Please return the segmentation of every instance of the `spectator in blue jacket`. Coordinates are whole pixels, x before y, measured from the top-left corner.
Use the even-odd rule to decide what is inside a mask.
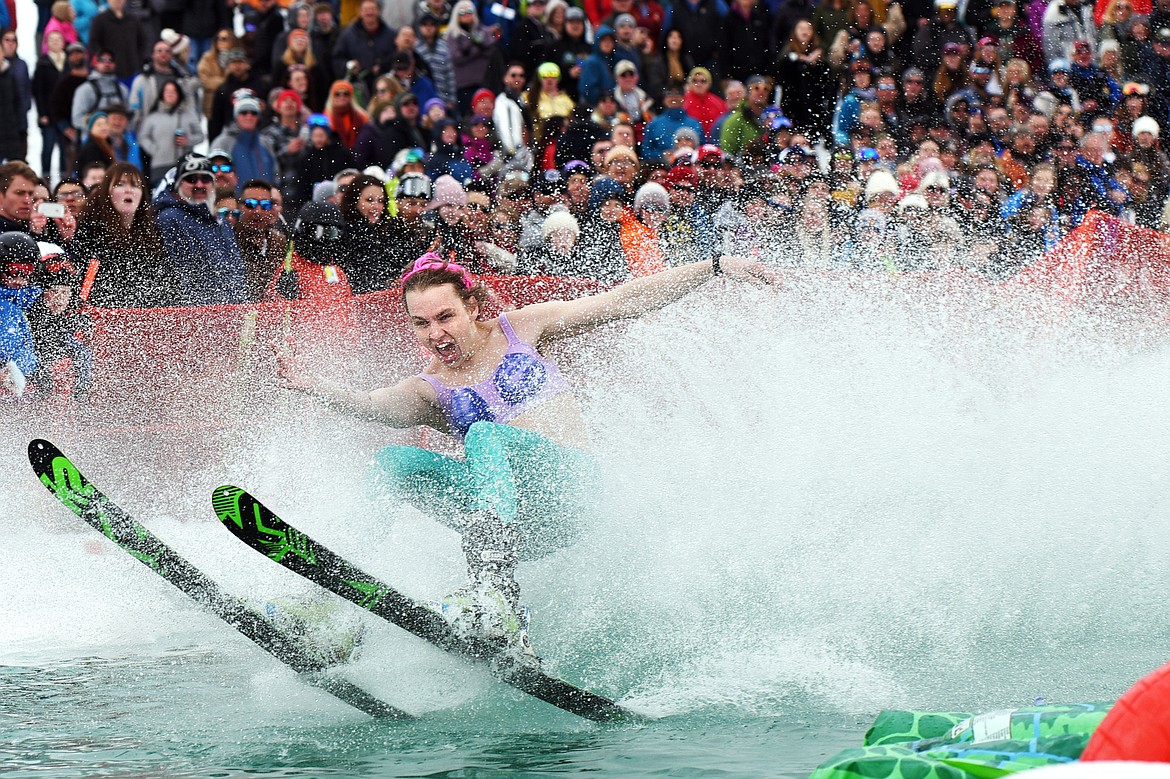
[[[215,305],[247,302],[247,289],[243,261],[230,224],[217,220],[214,210],[214,177],[210,160],[201,155],[191,154],[178,164],[173,191],[164,191],[155,202],[160,233],[165,247],[170,255],[179,281],[183,303],[187,305]]]
[[[603,93],[612,93],[616,85],[613,73],[616,62],[615,46],[616,38],[614,30],[606,24],[598,27],[595,37],[594,52],[583,62],[578,83],[580,101],[590,106],[595,106]]]
[[[642,141],[642,159],[654,162],[664,161],[665,154],[674,148],[675,135],[679,129],[686,127],[693,129],[699,138],[703,137],[702,126],[697,120],[685,113],[683,108],[684,90],[682,84],[672,84],[666,87],[663,100],[664,112],[647,124]]]

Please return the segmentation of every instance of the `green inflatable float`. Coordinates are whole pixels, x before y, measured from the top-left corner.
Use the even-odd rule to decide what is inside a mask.
[[[816,769],[809,779],[987,779],[1047,765],[1072,762],[1080,756],[1093,733],[1113,705],[1109,702],[1065,705],[1043,705],[976,715],[947,712],[882,711],[867,733],[862,747],[842,752]]]

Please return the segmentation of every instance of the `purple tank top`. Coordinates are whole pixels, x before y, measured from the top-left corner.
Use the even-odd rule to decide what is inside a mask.
[[[464,439],[471,424],[478,421],[505,423],[551,397],[570,389],[555,363],[541,356],[532,345],[518,338],[505,315],[501,313],[498,320],[508,342],[508,348],[489,379],[472,386],[449,387],[434,376],[424,373],[417,374],[435,389],[439,403],[453,435],[460,440]]]

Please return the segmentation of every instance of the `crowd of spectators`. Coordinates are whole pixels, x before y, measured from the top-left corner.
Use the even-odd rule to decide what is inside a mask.
[[[172,306],[260,301],[269,297],[383,291],[421,253],[431,249],[484,273],[581,277],[613,282],[724,252],[779,265],[892,272],[959,267],[1003,279],[1036,259],[1096,208],[1147,228],[1164,229],[1170,165],[1160,146],[1161,123],[1170,120],[1170,0],[1033,0],[1022,6],[1014,0],[661,0],[527,0],[518,6],[484,0],[373,0],[280,4],[275,0],[160,2],[38,0],[38,61],[21,60],[12,28],[0,36],[0,160],[0,230],[29,233],[69,257],[79,298],[90,306]],[[29,132],[41,134],[39,171],[26,164]]]

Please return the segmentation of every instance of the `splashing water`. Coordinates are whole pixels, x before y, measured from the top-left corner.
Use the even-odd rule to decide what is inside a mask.
[[[1161,596],[1170,586],[1170,416],[1162,389],[1170,383],[1170,343],[1158,327],[1115,311],[1089,316],[1050,311],[1035,300],[1004,298],[980,288],[935,289],[853,281],[846,284],[792,282],[780,293],[721,282],[657,314],[573,340],[557,350],[586,410],[606,490],[596,523],[575,546],[520,568],[525,598],[535,610],[534,641],[559,674],[665,720],[656,736],[613,731],[588,744],[607,759],[666,734],[684,739],[711,728],[790,722],[779,734],[753,731],[760,745],[791,744],[807,721],[839,734],[781,764],[800,776],[879,707],[983,709],[1032,701],[1110,699],[1165,658],[1168,621]],[[310,752],[336,761],[342,737],[327,724],[361,719],[304,687],[256,650],[67,516],[27,474],[22,446],[50,422],[26,418],[4,456],[0,486],[9,564],[0,569],[0,665],[98,679],[88,701],[121,701],[140,682],[161,710],[222,746],[227,722],[314,723]],[[220,436],[220,455],[146,497],[142,473],[112,468],[101,436],[79,436],[76,458],[91,479],[232,592],[256,598],[307,587],[229,539],[209,513],[209,490],[223,480],[243,484],[307,532],[418,598],[434,598],[458,585],[463,574],[457,536],[412,510],[391,515],[365,493],[363,469],[379,446],[402,440],[402,434],[363,425],[285,398],[260,428]],[[519,755],[541,753],[537,731],[580,733],[582,727],[502,690],[480,673],[385,626],[372,625],[367,651],[349,676],[431,723],[347,734],[369,751],[430,743],[451,730],[494,733],[481,748],[530,767]],[[30,693],[29,675],[3,677],[24,696],[3,706],[34,720],[52,704]],[[169,448],[165,436],[143,438],[128,455],[153,462]],[[115,658],[131,671],[84,665],[91,657]],[[239,744],[214,765],[249,764]],[[219,677],[249,692],[225,697]]]

